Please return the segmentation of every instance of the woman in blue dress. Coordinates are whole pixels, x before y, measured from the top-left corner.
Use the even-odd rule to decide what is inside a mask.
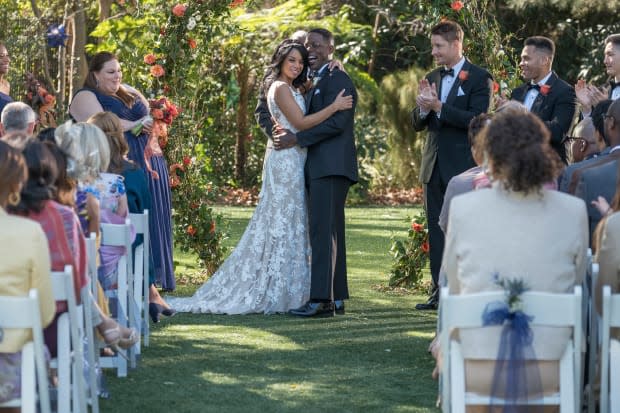
[[[172,253],[171,196],[170,192],[168,167],[162,151],[156,139],[151,139],[149,135],[152,125],[152,121],[149,115],[149,104],[145,97],[132,87],[121,83],[122,77],[120,63],[114,54],[107,52],[100,52],[93,57],[89,66],[89,72],[84,84],[84,88],[78,91],[73,98],[69,111],[73,118],[78,121],[85,121],[93,115],[105,111],[113,112],[120,118],[129,148],[128,157],[142,168],[146,172],[152,200],[152,210],[150,214],[151,253],[153,258],[156,278],[164,290],[175,290],[175,284]],[[141,132],[135,136],[131,131],[140,124],[144,125]]]

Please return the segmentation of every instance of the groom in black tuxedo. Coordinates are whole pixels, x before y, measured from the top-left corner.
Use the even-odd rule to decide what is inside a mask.
[[[428,74],[419,82],[416,106],[412,113],[412,123],[416,131],[427,129],[428,135],[423,151],[420,175],[420,180],[424,185],[424,196],[429,235],[430,261],[433,290],[429,302],[417,304],[416,310],[437,310],[439,294],[439,275],[444,245],[444,235],[438,223],[447,185],[451,178],[475,166],[468,141],[468,126],[472,118],[488,110],[492,93],[492,77],[487,71],[469,62],[463,55],[463,31],[458,23],[446,20],[438,24],[431,29],[432,54],[439,67]]]
[[[564,163],[567,163],[564,141],[573,122],[577,109],[577,102],[574,88],[559,77],[551,70],[555,51],[555,45],[551,39],[541,36],[535,36],[525,39],[519,66],[525,83],[513,90],[511,98],[524,104],[529,111],[537,115],[545,124],[551,133],[551,145],[559,155]]]
[[[324,29],[313,29],[308,32],[305,45],[308,50],[310,68],[313,72],[313,87],[306,97],[307,113],[312,114],[321,110],[332,103],[340,92],[344,89],[346,95],[353,95],[353,108],[337,112],[321,124],[295,134],[287,130],[282,130],[274,134],[274,149],[286,149],[296,144],[309,149],[305,166],[306,184],[309,196],[309,224],[312,255],[310,300],[303,307],[289,311],[294,315],[307,317],[316,316],[333,316],[335,312],[344,313],[343,300],[348,298],[345,240],[345,222],[344,209],[349,187],[358,181],[358,168],[354,135],[354,113],[357,100],[357,93],[351,80],[345,72],[335,69],[330,72],[328,67],[334,48],[334,39],[332,33]]]

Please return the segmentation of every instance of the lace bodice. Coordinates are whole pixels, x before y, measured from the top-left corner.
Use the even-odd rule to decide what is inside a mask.
[[[280,109],[275,101],[275,90],[278,85],[284,83],[280,81],[275,81],[270,87],[268,91],[267,100],[269,109],[272,116],[279,124],[295,133],[299,131],[288,121]],[[296,102],[299,106],[303,113],[305,113],[305,103],[304,96],[300,92],[293,88],[289,86],[289,90],[290,89]]]

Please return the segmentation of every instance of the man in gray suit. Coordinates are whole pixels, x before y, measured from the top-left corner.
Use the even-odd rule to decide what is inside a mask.
[[[595,162],[590,166],[581,170],[576,187],[575,195],[579,197],[585,201],[588,208],[588,212],[590,231],[591,236],[602,217],[600,213],[592,202],[602,195],[609,203],[614,196],[618,177],[618,170],[620,163],[620,100],[615,100],[609,108],[605,118],[605,131],[610,144],[610,151],[608,155],[600,158],[600,162]]]

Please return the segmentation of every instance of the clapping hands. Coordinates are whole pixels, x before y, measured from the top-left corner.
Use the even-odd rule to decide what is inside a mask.
[[[605,88],[599,88],[591,84],[587,84],[584,79],[579,79],[575,87],[576,96],[578,101],[585,110],[589,110],[603,100],[607,99],[607,94]]]
[[[441,108],[441,102],[438,97],[437,89],[436,84],[432,84],[426,79],[421,79],[418,85],[418,94],[416,98],[416,103],[420,108],[422,112],[428,113],[432,111],[440,112]]]

